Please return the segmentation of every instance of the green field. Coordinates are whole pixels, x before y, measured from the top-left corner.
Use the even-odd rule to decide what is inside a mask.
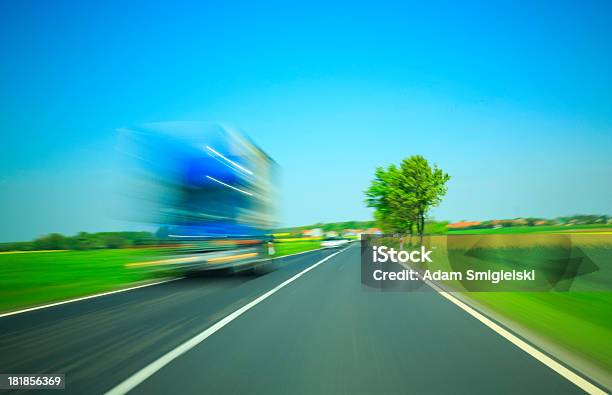
[[[555,288],[551,288],[547,279],[534,282],[534,288],[540,288],[540,292],[466,292],[462,293],[487,308],[504,316],[555,344],[607,371],[612,371],[612,348],[608,346],[612,335],[612,295],[610,291],[612,283],[612,248],[608,246],[583,246],[580,251],[599,267],[596,271],[579,276],[574,279],[566,278],[560,280]],[[511,269],[513,264],[537,269],[538,276],[546,277],[546,263],[559,254],[564,255],[563,248],[537,246],[533,247],[489,249],[488,253],[483,251],[480,256],[488,260],[486,266],[492,269]],[[471,256],[465,262],[458,264],[474,268],[479,266]],[[482,286],[480,290],[495,290],[495,285]],[[509,283],[509,289],[525,286]],[[458,268],[455,261],[454,268]]]
[[[528,233],[557,232],[591,231],[597,230],[602,229],[600,230],[612,231],[612,224],[589,224],[583,225],[562,226],[558,225],[554,226],[519,226],[495,228],[456,230],[448,230],[448,235],[471,234],[523,234]]]
[[[155,254],[150,250],[125,249],[104,250],[0,254],[0,311],[5,311],[117,289],[133,284],[169,275],[169,273],[150,268],[127,269],[124,264],[149,259]]]
[[[561,347],[591,362],[605,371],[612,372],[612,348],[609,343],[612,338],[612,293],[606,292],[592,292],[588,293],[574,292],[553,293],[539,292],[525,293],[496,292],[477,293],[471,292],[466,295],[492,310],[535,332]]]
[[[449,281],[446,288],[455,290],[472,299],[489,311],[497,314],[537,335],[564,352],[574,355],[605,372],[612,372],[612,349],[609,345],[612,338],[612,250],[612,236],[601,232],[577,233],[570,234],[500,234],[465,236],[430,238],[430,244],[439,246],[434,251],[434,263],[428,268],[435,269],[464,271],[468,269],[480,270],[519,269],[536,269],[540,280],[531,284],[519,283],[471,285],[457,281]],[[589,269],[576,273],[568,269],[559,277],[559,270],[554,269],[554,263],[564,259],[575,259]],[[465,292],[474,290],[483,291],[505,290],[515,292]],[[526,292],[532,288],[541,292]],[[550,278],[557,278],[552,284]]]
[[[308,240],[300,241],[302,240],[282,241],[282,239],[274,243],[275,252],[274,257],[278,257],[297,253],[315,249],[320,248],[321,242],[320,240]]]
[[[125,267],[128,263],[148,261],[163,258],[157,249],[102,249],[100,250],[78,251],[21,252],[0,254],[0,311],[7,311],[119,289],[165,277],[171,277],[178,274],[168,269],[160,269],[159,266]],[[275,243],[275,258],[300,252],[320,248],[320,241],[307,240]]]

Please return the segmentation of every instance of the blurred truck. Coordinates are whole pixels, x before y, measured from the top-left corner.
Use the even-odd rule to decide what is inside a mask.
[[[271,251],[271,230],[276,224],[276,190],[277,164],[245,135],[227,126],[186,122],[150,124],[140,128],[122,130],[125,136],[123,147],[128,154],[132,194],[136,197],[138,217],[159,226],[158,236],[165,244],[169,255],[159,263],[191,269],[205,270],[228,268],[239,270],[253,267],[264,262]]]

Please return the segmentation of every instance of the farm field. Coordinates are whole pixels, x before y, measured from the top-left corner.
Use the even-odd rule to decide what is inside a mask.
[[[466,235],[433,236],[427,241],[434,246],[434,268],[445,270],[465,270],[469,268],[481,270],[507,270],[529,268],[536,269],[540,278],[534,282],[533,290],[523,284],[510,282],[501,286],[486,284],[471,287],[458,281],[452,281],[445,283],[447,289],[456,291],[485,310],[529,334],[543,341],[571,363],[576,363],[579,369],[584,368],[593,376],[609,385],[611,378],[608,372],[612,371],[612,349],[608,346],[612,334],[612,236],[603,232],[544,233],[528,232],[507,234],[495,233]],[[567,266],[554,266],[564,262]]]
[[[463,294],[486,308],[509,319],[514,323],[540,338],[544,339],[563,355],[577,356],[581,361],[568,360],[582,366],[584,360],[593,369],[601,374],[600,381],[606,380],[604,372],[612,372],[612,350],[609,346],[609,340],[612,335],[612,293],[606,292],[472,292]],[[607,380],[611,379],[608,373]]]
[[[0,254],[0,312],[12,310],[115,290],[177,275],[179,273],[166,269],[161,269],[157,266],[125,267],[130,263],[159,259],[160,250],[152,249],[101,249],[84,251],[52,251],[12,252]],[[291,241],[275,243],[275,257],[283,256],[314,249],[320,248],[320,240]]]
[[[587,232],[600,232],[612,234],[612,224],[587,224],[589,225],[558,226],[526,226],[506,227],[496,228],[476,229],[454,230],[448,230],[448,234],[452,235],[469,234],[514,234],[537,233],[549,232],[560,233]]]
[[[288,241],[281,239],[274,243],[275,252],[274,257],[279,257],[320,248],[321,244],[321,240],[312,240],[296,239],[292,239]]]
[[[150,250],[128,249],[106,249],[102,250],[20,253],[0,254],[0,311],[5,311],[118,289],[168,275],[156,269],[150,268],[126,269],[126,263],[149,259],[154,253]]]

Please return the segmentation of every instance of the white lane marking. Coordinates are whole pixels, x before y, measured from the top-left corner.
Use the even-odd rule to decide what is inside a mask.
[[[495,332],[528,354],[548,367],[589,394],[606,395],[607,393],[595,385],[537,349],[508,330],[502,327],[478,311],[429,280],[422,280],[439,294],[475,318]],[[408,264],[401,263],[399,264],[407,269],[412,269]]]
[[[476,310],[449,293],[442,290],[435,284],[425,281],[442,296],[459,307],[507,340],[522,350],[583,390],[590,394],[599,394],[604,395],[607,393],[561,364],[504,328],[494,322]]]
[[[270,260],[286,258],[286,257],[290,257],[299,255],[313,252],[327,250],[334,248],[332,247],[321,247],[316,249],[310,250],[308,250],[292,254],[275,257],[269,258]],[[349,246],[347,246],[347,248],[351,245],[353,245],[349,243]]]
[[[177,277],[179,278],[174,278],[141,285],[117,290],[113,291],[105,292],[87,296],[75,298],[53,303],[42,305],[24,309],[0,314],[0,318],[28,312],[52,307],[75,302],[90,299],[119,293],[152,286],[170,282],[182,279],[185,277]]]
[[[107,392],[106,395],[120,395],[125,394],[143,382],[175,359],[187,352],[199,344],[244,313],[308,272],[349,248],[350,246],[326,257],[312,265],[270,290],[255,299],[237,310],[231,313],[213,325],[148,365],[125,380]]]

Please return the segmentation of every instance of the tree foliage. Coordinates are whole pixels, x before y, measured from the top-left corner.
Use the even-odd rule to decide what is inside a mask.
[[[403,160],[399,166],[391,165],[386,169],[381,167],[377,168],[370,186],[365,192],[367,206],[375,209],[375,217],[380,223],[385,231],[404,235],[408,234],[412,236],[416,227],[416,233],[420,236],[421,242],[425,228],[425,220],[430,208],[439,205],[447,190],[446,184],[451,177],[436,166],[431,166],[425,158],[419,155],[415,155]]]
[[[30,242],[0,243],[0,251],[9,251],[50,250],[81,250],[102,249],[107,248],[112,249],[153,245],[159,242],[151,232],[105,232],[93,233],[81,232],[74,236],[67,236],[57,233],[42,236]]]
[[[321,229],[325,232],[332,231],[341,232],[348,229],[363,229],[372,228],[376,226],[376,221],[343,221],[345,222],[340,222],[322,223],[322,222],[304,226],[278,228],[273,231],[276,233],[289,233],[298,234],[305,230],[317,228]]]

